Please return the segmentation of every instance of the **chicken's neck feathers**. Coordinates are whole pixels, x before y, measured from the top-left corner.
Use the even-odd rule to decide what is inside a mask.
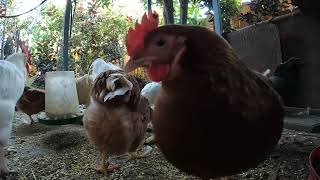
[[[132,90],[133,86],[133,85],[129,80],[125,78],[123,74],[117,73],[115,73],[110,75],[110,79],[109,77],[106,81],[106,88],[108,92],[105,96],[104,98],[104,102],[111,100],[117,96],[122,96],[126,94],[127,92]],[[116,82],[121,80],[121,81],[123,83],[122,87],[120,87],[116,88]]]

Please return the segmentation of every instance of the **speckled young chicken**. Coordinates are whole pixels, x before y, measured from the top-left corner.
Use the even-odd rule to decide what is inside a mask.
[[[143,141],[147,126],[151,119],[151,109],[149,106],[148,100],[140,95],[140,90],[139,85],[133,76],[124,74],[123,70],[110,70],[100,74],[95,81],[91,93],[91,101],[86,111],[83,119],[84,125],[90,141],[95,144],[102,155],[102,165],[98,170],[104,174],[119,167],[117,166],[109,167],[107,159],[110,155],[121,155],[129,152],[129,159],[144,157],[144,155],[137,155],[136,150]]]
[[[152,119],[157,144],[169,162],[181,170],[205,179],[228,176],[245,171],[256,166],[264,160],[277,144],[282,132],[284,114],[283,105],[280,97],[267,82],[260,78],[239,60],[231,46],[220,36],[204,27],[197,26],[169,25],[158,27],[158,14],[149,12],[142,19],[141,24],[136,25],[135,29],[129,29],[127,36],[127,49],[130,59],[126,65],[125,70],[129,72],[138,67],[146,67],[149,78],[153,81],[161,81],[162,85],[159,96],[157,99]]]

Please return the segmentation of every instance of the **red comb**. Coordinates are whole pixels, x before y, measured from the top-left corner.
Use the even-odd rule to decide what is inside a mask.
[[[27,46],[26,46],[24,41],[19,41],[19,44],[22,51],[22,53],[26,54],[28,63],[31,63],[31,55],[30,51],[29,51]]]
[[[129,56],[132,56],[136,50],[143,47],[144,39],[147,34],[154,29],[155,29],[158,27],[159,21],[159,15],[154,11],[148,11],[148,14],[144,13],[143,17],[142,15],[141,23],[136,23],[135,28],[136,29],[130,28],[129,29],[126,36],[126,44],[127,52]]]

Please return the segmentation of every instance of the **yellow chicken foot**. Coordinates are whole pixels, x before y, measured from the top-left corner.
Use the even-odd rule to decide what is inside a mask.
[[[105,153],[101,153],[101,159],[102,163],[100,167],[96,169],[97,171],[104,174],[105,175],[107,175],[108,171],[107,172],[108,166],[108,162],[106,162],[107,158],[107,154]]]
[[[34,121],[31,115],[29,115],[30,121],[30,125],[34,124]]]
[[[108,157],[106,153],[102,153],[101,156],[102,163],[100,167],[96,169],[99,172],[105,175],[108,175],[108,172],[111,172],[115,170],[120,168],[120,166],[119,165],[109,166],[110,165],[108,161]]]
[[[137,152],[132,152],[128,153],[128,161],[134,160],[137,159],[144,158],[148,155],[144,154],[138,155]]]

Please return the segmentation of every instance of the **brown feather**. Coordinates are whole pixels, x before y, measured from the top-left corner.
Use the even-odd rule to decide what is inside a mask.
[[[27,114],[31,116],[31,115],[36,114],[44,110],[45,108],[45,90],[41,89],[32,89],[28,87],[25,87],[24,92],[22,96],[19,100],[16,105],[17,109],[18,109]]]

